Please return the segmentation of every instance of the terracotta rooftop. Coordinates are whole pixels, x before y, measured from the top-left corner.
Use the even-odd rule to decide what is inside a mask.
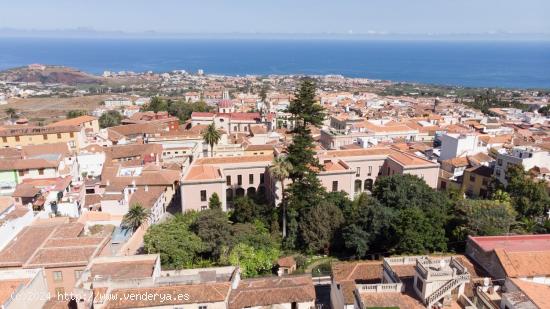
[[[79,236],[85,226],[80,223],[64,223],[67,221],[61,221],[53,219],[49,220],[38,221],[32,225],[24,228],[0,253],[0,267],[47,267],[80,266],[86,265],[92,257],[98,253],[100,249],[104,246],[109,238],[110,232],[106,231],[97,236],[93,236],[87,237]]]
[[[510,252],[504,249],[495,249],[495,253],[499,260],[508,277],[516,278],[517,277],[542,276],[550,276],[550,251],[514,252]]]
[[[1,280],[0,283],[0,304],[5,304],[18,290],[20,286],[24,286],[31,280],[29,279],[15,279],[11,280]]]
[[[202,158],[195,160],[196,164],[223,164],[240,163],[263,162],[271,162],[273,159],[273,155],[272,154],[268,155],[247,156],[227,157]]]
[[[311,276],[307,275],[306,276],[286,277],[273,277],[257,279],[242,280],[238,288],[232,291],[229,300],[229,309],[240,309],[249,307],[270,306],[278,304],[282,304],[296,302],[315,302],[316,296]]]
[[[55,160],[50,160],[38,158],[31,158],[33,159],[13,160],[0,160],[0,170],[6,171],[9,170],[25,170],[30,169],[51,168],[57,168],[59,165],[59,159]]]
[[[91,277],[93,278],[97,276],[105,277],[109,277],[112,279],[123,279],[144,278],[152,276],[156,261],[154,258],[149,260],[129,261],[111,262],[95,263],[90,267],[91,273]]]
[[[185,177],[184,180],[190,181],[195,180],[212,180],[221,179],[221,174],[220,169],[212,166],[204,165],[195,165],[190,168]]]
[[[131,195],[129,203],[131,205],[138,203],[145,208],[151,209],[159,198],[164,192],[164,188],[159,186],[151,186],[146,189],[142,187],[139,188]]]
[[[550,286],[542,284],[533,283],[519,279],[511,279],[514,284],[536,305],[540,308],[550,308]]]
[[[126,289],[114,289],[110,293],[115,300],[110,300],[103,308],[108,309],[137,308],[144,307],[167,306],[190,304],[198,304],[218,302],[224,302],[231,288],[231,283],[207,283],[203,284],[199,284],[181,285],[154,287]],[[161,302],[160,298],[153,299],[133,300],[124,297],[124,295],[137,294],[144,294],[144,293],[161,295],[165,295],[165,301]],[[177,295],[185,295],[186,293],[190,297],[180,297]]]
[[[79,132],[80,128],[77,126],[62,126],[42,127],[26,126],[16,128],[12,128],[4,129],[0,130],[0,137],[2,137],[32,135],[53,134],[58,133]]]
[[[98,120],[96,117],[87,115],[83,115],[83,116],[76,117],[74,118],[66,119],[49,124],[48,126],[78,126],[82,125],[87,122]]]

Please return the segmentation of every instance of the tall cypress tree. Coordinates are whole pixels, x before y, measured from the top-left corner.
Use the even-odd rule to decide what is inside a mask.
[[[288,190],[289,195],[288,197],[289,217],[288,236],[285,240],[285,247],[292,249],[296,247],[298,240],[298,226],[297,221],[302,216],[292,216],[292,213],[296,215],[311,207],[320,203],[323,197],[326,192],[320,183],[317,177],[317,173],[322,167],[315,156],[315,147],[314,140],[311,134],[310,126],[320,126],[325,116],[323,108],[315,101],[315,91],[316,87],[314,83],[311,79],[304,79],[301,83],[295,94],[295,98],[290,104],[288,110],[292,115],[295,125],[293,132],[293,141],[287,148],[288,155],[287,159],[292,164],[293,168],[289,176],[292,182]]]

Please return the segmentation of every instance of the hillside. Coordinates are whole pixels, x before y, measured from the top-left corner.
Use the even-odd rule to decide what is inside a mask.
[[[100,77],[83,72],[72,68],[58,66],[28,65],[30,66],[11,69],[0,72],[0,79],[9,82],[24,82],[50,84],[62,84],[74,86],[81,84],[102,84],[104,80]]]

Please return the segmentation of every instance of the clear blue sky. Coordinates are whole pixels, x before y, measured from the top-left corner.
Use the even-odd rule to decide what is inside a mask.
[[[69,29],[83,27],[99,30],[117,30],[129,32],[155,31],[162,32],[196,33],[349,33],[385,32],[400,33],[483,33],[494,31],[533,33],[550,33],[550,0],[323,0],[99,0],[0,0],[0,28],[33,29]]]

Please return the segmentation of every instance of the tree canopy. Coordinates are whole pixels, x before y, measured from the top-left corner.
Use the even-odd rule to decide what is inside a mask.
[[[115,126],[120,125],[121,121],[122,121],[123,117],[118,111],[114,110],[109,110],[101,115],[99,119],[99,124],[101,128],[106,128]]]

